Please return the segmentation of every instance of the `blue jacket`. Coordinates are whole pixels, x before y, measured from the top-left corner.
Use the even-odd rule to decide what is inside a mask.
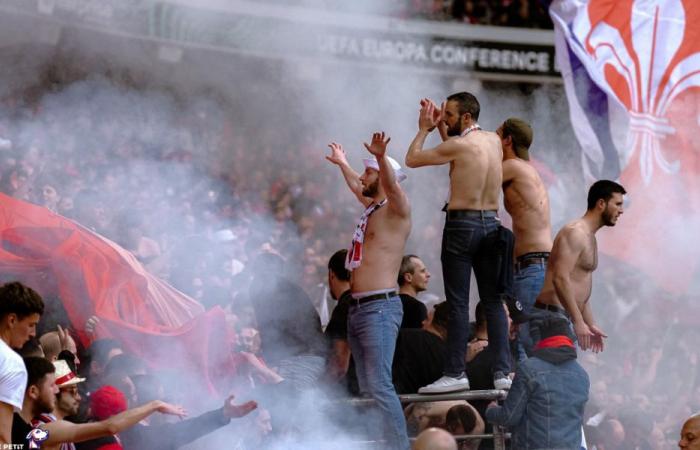
[[[554,364],[535,357],[531,357],[520,363],[516,371],[512,386],[502,406],[487,408],[486,417],[491,423],[509,428],[512,435],[512,448],[520,450],[570,450],[579,450],[581,446],[581,436],[584,408],[588,398],[590,384],[588,375],[575,359],[558,364]]]

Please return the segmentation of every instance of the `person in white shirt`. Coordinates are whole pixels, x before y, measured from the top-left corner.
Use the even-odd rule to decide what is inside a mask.
[[[13,349],[19,349],[32,337],[36,336],[36,326],[44,309],[44,304],[40,295],[30,288],[18,282],[11,282],[0,286],[0,447],[6,444],[12,444],[11,433],[14,413],[21,411],[27,382],[27,372],[22,359]]]

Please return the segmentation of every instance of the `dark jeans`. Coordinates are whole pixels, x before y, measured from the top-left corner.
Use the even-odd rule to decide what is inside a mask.
[[[504,266],[503,249],[498,243],[498,232],[500,224],[495,211],[448,211],[443,235],[441,256],[445,293],[450,306],[448,325],[448,356],[444,371],[445,376],[460,377],[464,372],[469,329],[469,298],[471,271],[473,267],[481,300],[486,317],[489,340],[488,351],[492,352],[494,359],[493,370],[507,374],[510,370],[510,363],[507,319],[499,286],[499,275]]]

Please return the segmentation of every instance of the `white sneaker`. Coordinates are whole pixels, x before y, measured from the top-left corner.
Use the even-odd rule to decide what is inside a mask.
[[[510,389],[512,384],[512,380],[508,377],[501,374],[500,375],[499,377],[494,379],[494,388],[497,390],[508,390]]]
[[[438,394],[455,392],[465,390],[469,390],[470,386],[467,377],[463,375],[462,377],[456,378],[444,376],[427,386],[421,387],[418,391],[419,394]]]

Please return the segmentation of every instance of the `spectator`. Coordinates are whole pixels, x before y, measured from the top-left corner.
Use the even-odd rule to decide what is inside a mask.
[[[685,421],[681,431],[681,438],[678,443],[679,448],[683,450],[700,450],[700,414],[694,414]]]
[[[223,407],[203,414],[197,417],[174,423],[164,423],[157,425],[150,425],[149,420],[145,419],[133,427],[124,431],[119,435],[124,449],[174,450],[228,424],[232,418],[241,418],[257,408],[257,403],[252,400],[240,405],[233,404],[234,396],[230,395],[225,401]],[[137,392],[137,404],[149,404],[153,398],[159,397],[164,390],[155,377],[149,376],[141,376],[134,379]]]
[[[485,429],[485,425],[483,420],[475,409],[468,403],[464,405],[456,405],[450,408],[447,412],[445,422],[445,428],[454,435],[473,435],[484,434]],[[476,450],[480,448],[480,439],[464,440],[458,445],[460,450]]]
[[[334,253],[328,262],[328,283],[331,297],[337,302],[324,333],[331,345],[327,370],[328,377],[332,380],[338,380],[346,375],[350,366],[351,354],[347,334],[347,323],[349,307],[352,300],[350,286],[350,272],[344,267],[347,254],[347,250],[343,249]]]
[[[446,340],[449,309],[447,302],[442,302],[435,307],[432,321],[426,325],[424,329],[401,329],[398,335],[392,370],[393,383],[398,394],[416,393],[420,387],[431,383],[442,376],[442,370],[447,354]]]
[[[13,349],[20,349],[35,335],[36,326],[44,309],[43,299],[32,289],[17,282],[13,282],[0,286],[0,446],[12,443],[13,414],[22,410],[24,394],[27,384],[27,372],[21,358]]]
[[[74,357],[75,361],[78,366],[80,362],[77,356],[77,347],[75,341],[67,330],[65,330],[59,326],[57,331],[53,331],[43,334],[39,339],[45,356],[49,361],[53,361],[57,360],[60,353],[65,350],[69,351]]]
[[[184,409],[159,401],[154,401],[139,407],[126,411],[105,421],[83,424],[74,424],[65,420],[58,420],[40,425],[41,430],[45,430],[43,445],[48,446],[71,441],[78,442],[114,434],[134,425],[154,412],[184,416]],[[55,368],[53,364],[44,358],[29,357],[24,359],[28,375],[27,389],[25,391],[21,413],[15,413],[12,428],[12,443],[25,445],[29,448],[28,436],[32,428],[29,424],[36,416],[52,413],[55,407],[58,390],[56,383]]]
[[[439,428],[430,428],[420,433],[417,438],[413,446],[413,450],[456,450],[458,449],[456,441],[453,436],[446,431]]]
[[[404,311],[401,327],[402,329],[411,328],[421,328],[424,320],[427,318],[427,307],[417,298],[417,294],[426,290],[431,276],[423,261],[415,255],[405,255],[402,260],[398,278],[399,292]]]
[[[573,343],[574,336],[566,319],[553,317],[538,324],[539,330],[533,330],[533,336],[540,336],[542,340],[536,341],[532,357],[520,363],[516,370],[512,386],[502,407],[493,402],[486,411],[486,419],[493,424],[508,427],[512,433],[512,444],[514,448],[525,450],[547,448],[563,448],[572,449],[579,448],[582,441],[583,409],[588,399],[589,381],[587,373],[576,361],[576,349]]]

